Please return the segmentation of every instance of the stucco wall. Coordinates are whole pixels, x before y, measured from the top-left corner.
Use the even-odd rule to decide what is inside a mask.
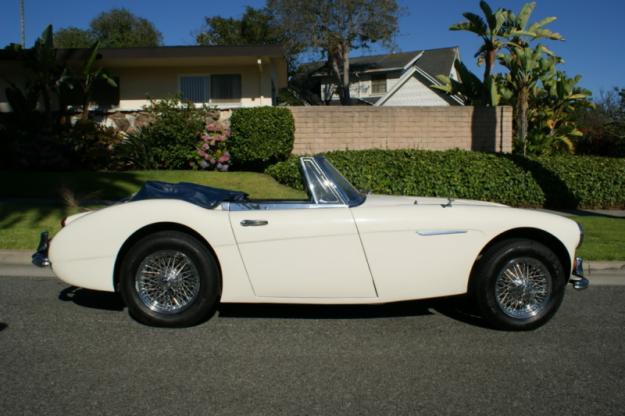
[[[195,66],[193,67],[146,68],[114,68],[109,71],[120,78],[120,104],[118,109],[122,111],[139,110],[142,106],[150,104],[146,97],[160,98],[171,97],[179,92],[179,76],[186,75],[237,74],[241,74],[241,91],[242,95],[240,103],[225,103],[225,107],[250,107],[272,104],[271,91],[271,70],[260,72],[256,66],[238,67],[219,66],[201,67]]]
[[[241,74],[241,91],[242,95],[240,103],[213,103],[209,104],[223,108],[251,107],[267,105],[272,105],[272,94],[271,85],[273,77],[277,89],[280,85],[280,73],[281,67],[277,65],[264,65],[262,73],[257,65],[217,66],[199,66],[146,67],[116,67],[107,69],[110,74],[119,78],[120,102],[118,107],[105,110],[112,111],[132,111],[141,110],[143,106],[149,104],[149,97],[157,99],[175,96],[179,91],[179,75]],[[25,82],[25,72],[19,63],[13,62],[0,62],[0,112],[10,111],[5,94],[5,89],[8,85],[5,78],[17,83],[21,87]],[[91,109],[98,109],[96,105]]]
[[[412,148],[430,150],[458,149],[503,152],[510,152],[512,139],[512,107],[478,108],[463,106],[439,107],[363,107],[319,106],[317,107],[290,107],[296,125],[294,150],[294,154],[311,154],[335,150],[380,148],[385,149]]]

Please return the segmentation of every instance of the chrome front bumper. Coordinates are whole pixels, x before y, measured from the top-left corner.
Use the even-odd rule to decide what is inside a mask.
[[[573,286],[576,290],[582,290],[588,287],[590,283],[588,279],[584,277],[583,264],[583,258],[579,257],[576,257],[575,262],[573,266],[573,270],[572,275],[569,280],[569,281]]]
[[[42,232],[40,237],[40,241],[35,253],[32,256],[32,263],[39,267],[47,267],[51,265],[48,255],[49,241],[50,243],[49,234],[47,231]]]

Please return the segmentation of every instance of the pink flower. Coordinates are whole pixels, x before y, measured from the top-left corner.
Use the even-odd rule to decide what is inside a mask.
[[[229,161],[230,159],[230,155],[228,154],[223,154],[222,156],[218,158],[218,162],[220,163],[224,163]]]

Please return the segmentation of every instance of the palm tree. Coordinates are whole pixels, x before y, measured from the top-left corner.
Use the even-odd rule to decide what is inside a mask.
[[[530,97],[536,95],[535,88],[542,77],[550,72],[555,72],[555,66],[561,59],[557,57],[546,55],[542,45],[538,45],[534,48],[513,46],[510,54],[500,54],[499,59],[501,64],[509,70],[504,79],[503,95],[513,100],[514,104],[515,134],[517,143],[522,147],[522,153],[526,156],[527,150],[528,122],[528,114]]]
[[[484,18],[476,14],[468,12],[462,14],[467,20],[453,25],[448,28],[453,31],[458,31],[460,30],[472,32],[482,38],[483,44],[474,56],[478,58],[478,61],[485,64],[483,83],[487,84],[491,76],[492,70],[495,64],[498,51],[507,44],[506,38],[507,34],[506,29],[506,24],[509,11],[502,9],[497,9],[494,13],[486,1],[482,0],[479,5],[484,15]]]

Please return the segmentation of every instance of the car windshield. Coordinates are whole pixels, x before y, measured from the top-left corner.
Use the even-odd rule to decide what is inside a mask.
[[[324,157],[317,156],[315,159],[318,165],[324,172],[327,178],[335,184],[346,200],[347,204],[351,207],[359,205],[363,203],[366,197],[353,186],[330,162]]]

